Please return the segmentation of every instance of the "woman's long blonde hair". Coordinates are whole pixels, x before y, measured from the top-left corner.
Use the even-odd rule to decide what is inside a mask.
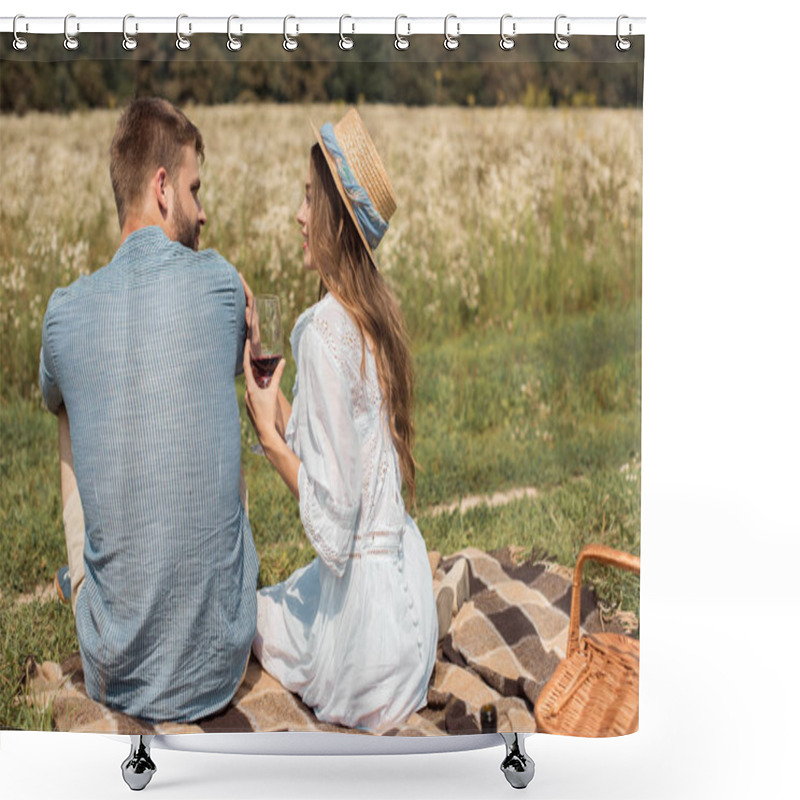
[[[327,291],[335,295],[354,320],[361,336],[362,344],[361,375],[365,374],[365,335],[373,345],[378,379],[386,409],[391,436],[397,453],[410,504],[414,503],[416,486],[415,475],[416,464],[413,458],[414,426],[412,417],[414,381],[409,343],[398,303],[380,273],[373,264],[337,188],[319,145],[315,144],[311,150],[310,219],[308,243],[311,260],[320,277],[320,297]]]

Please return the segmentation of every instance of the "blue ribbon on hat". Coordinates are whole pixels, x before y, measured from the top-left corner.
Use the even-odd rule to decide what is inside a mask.
[[[332,123],[325,123],[320,130],[320,134],[327,150],[335,161],[339,177],[353,208],[360,227],[373,251],[378,246],[388,228],[388,223],[382,217],[373,204],[368,194],[359,183],[351,169],[335,135]]]

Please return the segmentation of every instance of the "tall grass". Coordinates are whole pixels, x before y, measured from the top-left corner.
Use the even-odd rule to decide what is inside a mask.
[[[626,305],[640,297],[641,112],[632,110],[403,108],[378,106],[361,109],[384,158],[400,204],[378,253],[381,269],[399,296],[413,340],[421,344],[480,327],[512,324],[531,315],[560,315]],[[37,399],[37,367],[43,315],[51,291],[109,262],[120,239],[108,173],[107,152],[117,112],[95,111],[64,116],[35,114],[0,120],[0,165],[6,186],[15,188],[0,195],[0,326],[0,399]],[[201,194],[209,219],[201,244],[218,249],[243,272],[254,288],[279,292],[289,320],[316,298],[316,284],[302,273],[301,242],[294,216],[302,196],[312,135],[307,120],[337,119],[343,109],[332,106],[244,106],[187,109],[204,133],[207,153]]]

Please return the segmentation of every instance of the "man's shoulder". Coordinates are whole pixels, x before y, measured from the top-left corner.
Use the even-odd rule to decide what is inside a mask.
[[[52,314],[63,308],[71,308],[76,304],[96,294],[114,290],[115,268],[119,251],[116,252],[108,262],[92,271],[81,275],[68,285],[54,289],[48,301],[47,314]]]
[[[145,268],[141,260],[130,258],[126,253],[121,259],[119,251],[110,262],[91,273],[79,277],[69,285],[55,289],[49,299],[45,318],[50,318],[68,308],[71,314],[76,303],[80,303],[93,295],[119,291],[130,278],[130,274],[135,274],[134,283],[138,280],[150,281],[144,277],[150,270]],[[237,269],[216,250],[210,249],[194,251],[176,242],[169,242],[168,247],[174,248],[172,255],[195,270],[199,269],[207,280],[218,285],[220,289],[229,289],[245,298]]]
[[[216,271],[227,276],[231,273],[238,275],[234,267],[215,249],[194,250],[178,241],[169,239],[162,229],[154,225],[133,230],[125,239],[108,266],[113,270],[119,267],[123,273],[131,273],[137,276],[149,275],[159,272],[166,264],[194,269],[199,268],[212,273]]]
[[[56,288],[52,293],[49,299],[47,307],[46,316],[50,316],[58,311],[62,308],[70,305],[92,290],[92,286],[96,279],[97,272],[87,275],[83,275],[79,277],[74,281],[66,286]]]
[[[213,269],[218,269],[230,271],[238,275],[237,271],[233,265],[221,254],[213,248],[198,250],[195,254],[201,263],[208,268]]]
[[[217,251],[213,249],[206,249],[192,252],[190,258],[192,258],[194,265],[206,271],[209,276],[227,281],[232,281],[234,288],[238,285],[241,286],[237,270],[228,260]]]

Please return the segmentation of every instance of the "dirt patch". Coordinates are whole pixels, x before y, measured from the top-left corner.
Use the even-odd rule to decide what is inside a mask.
[[[469,495],[456,502],[434,506],[425,512],[425,516],[435,517],[457,511],[462,514],[472,509],[485,505],[489,507],[501,506],[520,499],[538,497],[540,493],[536,487],[519,487],[491,494]]]
[[[58,602],[58,596],[53,582],[43,585],[37,586],[32,592],[20,594],[16,599],[16,605],[28,604],[32,602],[48,602],[53,601]]]

